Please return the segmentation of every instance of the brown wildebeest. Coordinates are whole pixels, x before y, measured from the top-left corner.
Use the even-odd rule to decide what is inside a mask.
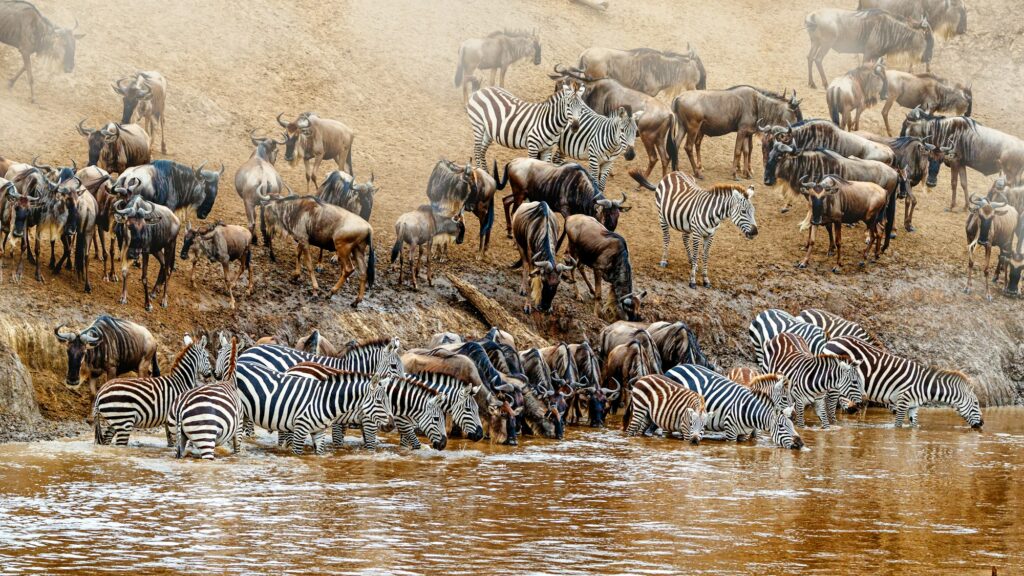
[[[951,85],[943,79],[928,73],[913,74],[896,70],[887,70],[888,97],[881,111],[888,135],[892,135],[888,118],[888,114],[894,102],[905,108],[913,109],[918,107],[930,114],[951,111],[954,115],[971,116],[973,108],[973,95],[971,87],[958,83]]]
[[[147,312],[152,309],[150,288],[147,277],[149,259],[151,255],[156,258],[160,266],[157,279],[153,286],[152,294],[155,295],[162,284],[163,290],[161,305],[165,309],[168,305],[168,289],[170,277],[174,269],[176,241],[180,226],[179,221],[171,210],[161,205],[148,202],[137,195],[128,200],[121,200],[114,208],[117,214],[125,219],[124,225],[128,239],[128,249],[121,252],[121,267],[122,289],[119,302],[127,305],[128,261],[141,257],[142,283],[144,295],[144,306]]]
[[[984,198],[971,197],[971,210],[966,222],[965,227],[968,244],[968,273],[965,294],[971,292],[974,264],[974,250],[979,245],[983,246],[985,251],[985,263],[982,277],[985,288],[986,299],[992,300],[988,278],[992,248],[997,247],[1001,250],[993,280],[997,280],[1003,265],[1012,252],[1013,239],[1018,219],[1018,213],[1014,208],[1002,202],[991,202]]]
[[[253,244],[259,243],[255,235],[256,219],[256,209],[260,204],[259,195],[265,195],[273,197],[281,195],[285,189],[285,185],[280,175],[274,166],[278,153],[278,146],[285,144],[287,137],[279,141],[271,138],[255,138],[252,131],[249,138],[256,148],[248,160],[240,166],[236,173],[234,181],[235,190],[243,202],[249,230],[253,235]],[[274,257],[271,251],[272,262]]]
[[[786,125],[804,120],[795,89],[790,96],[740,84],[725,90],[687,92],[674,99],[671,105],[679,124],[679,128],[669,150],[673,171],[678,169],[676,160],[679,140],[685,138],[685,150],[696,178],[703,179],[703,164],[701,154],[701,144],[705,136],[722,136],[733,132],[737,133],[733,161],[733,179],[737,179],[742,163],[744,178],[751,178],[750,156],[752,149],[752,139],[760,124]]]
[[[826,88],[826,98],[832,122],[847,130],[854,131],[859,129],[859,122],[863,111],[874,105],[880,100],[888,100],[888,88],[885,64],[881,58],[873,64],[862,65],[849,71],[844,75],[833,79]]]
[[[83,288],[86,293],[91,293],[91,285],[89,277],[89,266],[88,247],[95,234],[98,211],[98,205],[95,198],[77,177],[71,177],[62,184],[69,192],[66,198],[68,218],[64,226],[63,235],[65,239],[65,246],[74,245],[74,267],[77,277],[84,282]],[[65,249],[64,254],[54,268],[55,275],[65,263],[71,261],[70,250]]]
[[[571,258],[594,298],[595,314],[600,317],[603,293],[601,281],[605,280],[610,284],[617,316],[632,321],[639,321],[641,302],[646,295],[646,291],[638,293],[634,290],[632,270],[629,252],[625,239],[621,235],[607,230],[602,224],[592,217],[580,214],[571,216],[566,220],[565,228],[568,239],[567,257]],[[592,268],[594,277],[593,286],[587,278],[584,267]],[[573,281],[576,298],[581,299],[578,287]],[[575,270],[570,273],[570,278],[574,280]]]
[[[862,54],[864,62],[874,61],[879,58],[905,56],[913,63],[924,62],[929,72],[934,45],[932,29],[926,18],[919,20],[919,24],[911,24],[901,18],[880,10],[853,11],[830,8],[823,8],[809,14],[805,19],[805,27],[811,40],[811,47],[807,57],[808,83],[811,88],[816,88],[813,77],[813,68],[816,63],[823,85],[829,85],[823,67],[823,60],[830,50],[847,54]]]
[[[166,154],[164,118],[167,85],[166,80],[159,72],[151,71],[140,71],[129,77],[122,78],[112,85],[114,92],[122,96],[123,104],[122,124],[129,124],[135,116],[140,121],[145,121],[145,129],[148,134],[153,135],[156,123],[160,124],[161,138],[161,153]]]
[[[360,274],[358,293],[351,306],[356,307],[363,299],[367,286],[373,288],[376,261],[372,238],[372,228],[369,223],[344,209],[325,203],[314,197],[304,196],[292,196],[284,198],[275,198],[258,192],[261,201],[264,205],[270,230],[264,230],[264,243],[272,250],[270,237],[272,232],[279,229],[292,237],[298,244],[293,281],[301,278],[301,264],[304,258],[310,277],[313,294],[317,293],[318,285],[310,254],[311,247],[336,252],[341,273],[337,282],[330,291],[331,296],[337,293],[351,274],[358,269]]]
[[[225,286],[229,296],[231,309],[235,309],[235,300],[233,294],[233,287],[244,273],[248,272],[248,288],[246,294],[251,297],[254,286],[254,279],[251,260],[251,249],[253,234],[245,227],[234,225],[226,225],[219,221],[209,225],[205,224],[193,230],[190,222],[186,224],[186,231],[180,254],[181,260],[188,260],[190,252],[195,254],[189,278],[189,286],[194,289],[194,276],[200,253],[206,257],[210,263],[216,262],[222,265]],[[230,273],[230,264],[233,260],[239,262],[238,272],[232,280]]]
[[[121,124],[110,122],[98,129],[84,128],[84,119],[77,124],[78,132],[87,138],[88,148],[88,166],[97,165],[111,174],[119,174],[129,167],[150,163],[150,138],[143,128],[136,124]]]
[[[105,376],[108,380],[132,371],[143,377],[160,375],[157,356],[157,342],[148,329],[139,324],[105,315],[101,315],[87,328],[78,332],[62,330],[67,324],[58,325],[54,331],[56,337],[67,349],[68,371],[64,382],[67,387],[76,389],[81,385],[83,378],[88,378],[91,393],[95,395],[97,382]]]
[[[644,329],[635,330],[634,337],[627,342],[619,345],[610,350],[607,354],[602,372],[602,388],[611,389],[620,389],[622,393],[613,405],[612,413],[616,411],[619,403],[628,404],[629,396],[633,382],[639,377],[661,373],[660,359],[649,334]]]
[[[935,32],[947,38],[956,35],[961,35],[967,33],[967,14],[964,0],[858,0],[858,10],[879,9],[917,23],[923,19],[927,19]]]
[[[700,365],[715,371],[716,367],[702,352],[696,335],[686,323],[681,321],[671,322],[659,321],[648,325],[640,322],[618,321],[607,326],[600,334],[600,348],[604,354],[620,344],[628,342],[639,329],[646,329],[650,335],[658,352],[659,365],[666,370],[683,363]]]
[[[549,311],[563,273],[572,270],[573,266],[556,263],[556,238],[558,234],[558,224],[553,213],[544,201],[523,203],[516,211],[512,220],[512,231],[520,256],[518,261],[512,267],[522,269],[520,295],[527,296],[524,310],[528,315],[533,307],[542,312]],[[527,297],[528,283],[531,286]]]
[[[769,156],[776,141],[798,149],[811,150],[822,148],[834,151],[845,157],[853,156],[859,158],[893,164],[895,152],[880,138],[865,132],[853,133],[845,131],[836,124],[824,119],[809,119],[802,122],[786,126],[769,126],[759,125],[762,138],[762,156],[763,164],[767,165]]]
[[[361,184],[355,182],[354,177],[344,171],[336,170],[328,173],[324,180],[318,188],[317,195],[322,201],[345,209],[369,222],[372,211],[375,195],[381,189],[374,182],[374,175],[371,171],[370,179]]]
[[[7,158],[0,156],[0,177],[6,174],[9,169],[15,162]]]
[[[75,66],[76,40],[82,38],[85,34],[74,34],[79,25],[76,19],[74,28],[60,28],[44,17],[34,5],[25,1],[14,0],[0,3],[0,42],[18,49],[22,58],[22,68],[9,80],[8,88],[12,89],[22,73],[27,73],[30,90],[31,101],[35,103],[34,80],[31,58],[34,53],[61,59],[64,72],[71,73]]]
[[[113,191],[113,181],[108,173],[97,166],[88,166],[78,171],[75,175],[86,189],[90,191],[97,202],[97,212],[95,224],[95,234],[93,239],[95,254],[103,265],[102,280],[113,282],[117,280],[114,269],[115,262],[118,258],[115,254],[115,239],[119,247],[123,247],[124,237],[120,237],[114,232],[115,220],[115,213],[112,206],[120,199]],[[111,233],[108,253],[106,238],[107,233]],[[109,274],[106,268],[109,261]]]
[[[866,263],[869,250],[874,246],[875,260],[879,258],[882,248],[882,232],[878,229],[885,219],[885,236],[892,232],[893,218],[885,216],[889,212],[895,214],[895,195],[889,195],[884,188],[872,182],[851,182],[830,173],[818,182],[812,182],[802,185],[808,197],[812,215],[808,232],[807,251],[803,260],[796,265],[800,268],[806,268],[813,248],[816,226],[831,227],[830,233],[829,256],[835,248],[836,264],[832,271],[837,274],[841,272],[841,241],[843,224],[865,223],[868,232],[862,257],[862,266]],[[892,207],[887,211],[887,198]]]
[[[425,254],[426,260],[428,286],[432,286],[432,272],[431,249],[434,237],[443,234],[453,234],[457,236],[455,243],[462,244],[466,232],[461,210],[454,218],[445,214],[430,205],[423,205],[413,211],[400,215],[395,224],[396,240],[391,251],[391,265],[394,266],[396,260],[400,259],[398,284],[401,285],[405,270],[405,256],[403,248],[407,243],[412,288],[416,289],[420,258]]]
[[[669,99],[686,90],[704,90],[706,86],[706,72],[702,61],[695,51],[687,45],[687,54],[643,48],[623,50],[596,47],[588,48],[581,53],[578,67],[570,71],[584,76],[589,80],[611,78],[623,85],[651,96],[656,96],[663,91]]]
[[[325,356],[342,356],[346,353],[348,349],[343,349],[339,355],[339,350],[315,328],[310,334],[297,340],[295,348],[313,354]],[[351,343],[357,346],[358,342],[353,340]]]
[[[538,32],[535,28],[531,33],[523,30],[505,30],[492,32],[485,38],[473,38],[465,40],[460,46],[456,73],[454,81],[455,87],[462,87],[464,103],[468,101],[469,85],[475,79],[474,72],[478,69],[491,71],[490,84],[504,87],[506,72],[510,65],[532,54],[534,66],[541,64],[541,49]],[[500,69],[500,79],[497,85],[495,82],[496,74]],[[475,86],[479,86],[478,80]]]
[[[435,166],[427,183],[427,194],[432,206],[449,215],[453,215],[462,210],[471,210],[478,219],[480,226],[478,255],[482,256],[489,246],[490,236],[494,220],[494,196],[496,189],[496,182],[486,169],[473,167],[471,161],[463,165],[442,158]],[[496,161],[493,169],[497,172]]]
[[[354,174],[352,163],[352,148],[355,131],[339,121],[323,118],[311,112],[304,112],[291,122],[286,122],[281,119],[283,113],[278,115],[277,121],[285,130],[286,139],[285,160],[294,166],[297,161],[296,150],[302,157],[305,169],[306,189],[308,195],[310,182],[314,187],[318,187],[316,174],[323,160],[334,160],[340,170],[344,170],[349,174]]]

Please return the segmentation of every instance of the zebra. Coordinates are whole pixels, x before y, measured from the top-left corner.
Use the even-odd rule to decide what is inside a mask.
[[[516,97],[504,89],[492,86],[473,93],[467,105],[467,110],[474,135],[474,165],[486,170],[485,154],[492,141],[512,149],[527,149],[529,157],[545,160],[550,159],[550,151],[558,142],[560,135],[567,130],[579,130],[581,110],[583,106],[582,97],[586,87],[575,88],[574,84],[564,83],[546,100],[539,103],[527,102]]]
[[[628,436],[632,437],[642,433],[652,426],[660,427],[666,433],[679,432],[684,440],[696,445],[700,443],[705,424],[713,415],[706,410],[704,399],[701,395],[661,375],[649,375],[640,378],[633,385],[633,390],[623,420],[623,428]]]
[[[789,389],[789,382],[784,375],[775,373],[765,374],[756,369],[748,368],[734,368],[727,374],[728,378],[770,401],[777,410],[784,410],[790,406]]]
[[[811,353],[819,354],[825,345],[827,338],[825,331],[821,328],[806,322],[802,319],[795,317],[782,309],[766,309],[758,314],[751,322],[748,328],[748,335],[754,347],[755,357],[758,364],[764,371],[768,371],[769,359],[765,352],[765,347],[770,340],[781,333],[787,332],[800,336],[807,345]]]
[[[984,425],[978,399],[966,375],[959,371],[928,367],[913,361],[896,356],[855,337],[844,336],[831,340],[826,346],[825,351],[832,354],[843,354],[860,362],[858,369],[864,378],[865,400],[885,405],[895,410],[895,425],[900,428],[908,417],[912,425],[917,423],[917,407],[926,402],[942,403],[954,407],[967,424],[978,430]]]
[[[195,387],[200,378],[204,378],[212,374],[205,336],[197,343],[187,334],[184,338],[184,347],[175,360],[170,374],[157,377],[118,378],[108,381],[102,386],[93,403],[92,412],[96,444],[126,446],[133,429],[164,425],[168,448],[174,446],[170,429],[167,425],[167,418],[174,400],[183,393]]]
[[[188,442],[199,451],[202,459],[213,460],[215,447],[230,440],[234,454],[241,452],[241,402],[234,380],[238,343],[237,337],[233,337],[227,345],[220,349],[229,351],[224,361],[218,353],[215,372],[224,377],[219,381],[188,390],[174,401],[168,417],[168,426],[176,431],[176,458],[184,458]],[[222,343],[227,339],[221,334]]]
[[[604,194],[607,178],[613,163],[622,154],[628,162],[635,158],[634,144],[637,137],[637,123],[643,112],[631,113],[622,107],[607,116],[597,113],[584,103],[581,109],[578,129],[574,131],[566,130],[562,132],[553,156],[553,163],[560,164],[565,157],[589,161],[589,170],[593,179],[598,183],[598,193]]]
[[[655,192],[655,198],[663,240],[663,253],[659,266],[668,267],[669,226],[682,232],[691,269],[689,288],[696,288],[696,277],[700,245],[703,239],[703,285],[707,288],[712,287],[708,275],[708,261],[715,232],[725,218],[730,218],[748,239],[753,239],[758,233],[752,199],[755,191],[752,185],[745,188],[741,185],[721,183],[704,190],[688,175],[679,171],[670,173],[655,186],[645,179],[639,170],[633,169],[629,173],[640,185]]]
[[[852,336],[868,342],[877,347],[883,347],[878,340],[857,323],[847,320],[842,317],[820,309],[806,309],[801,312],[798,319],[822,329],[825,335],[826,340],[846,336]]]
[[[813,404],[823,429],[835,421],[835,413],[840,396],[856,404],[862,401],[864,382],[858,368],[860,361],[851,359],[844,355],[813,354],[799,335],[783,332],[770,340],[765,347],[770,371],[784,376],[789,382],[789,395],[797,426],[805,427],[804,410],[807,405]]]
[[[770,402],[740,385],[705,367],[689,364],[679,364],[665,373],[667,377],[697,393],[702,395],[710,415],[704,427],[709,431],[724,432],[726,440],[733,441],[754,437],[758,430],[768,431],[773,442],[787,449],[800,449],[805,445],[790,420],[793,410],[791,407],[781,411],[774,409]]]

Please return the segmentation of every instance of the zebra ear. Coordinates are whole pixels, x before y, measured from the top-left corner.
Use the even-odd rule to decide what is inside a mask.
[[[748,200],[752,199],[755,193],[755,190],[753,185],[749,185],[746,191],[746,196]]]
[[[794,411],[793,407],[787,407],[782,412],[785,417],[790,418],[792,417]]]
[[[183,342],[186,346],[190,345],[193,341],[192,337],[187,333],[186,333],[183,338]]]

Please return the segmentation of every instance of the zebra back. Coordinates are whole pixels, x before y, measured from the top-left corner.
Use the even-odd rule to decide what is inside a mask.
[[[791,333],[782,333],[769,341],[765,347],[769,371],[785,376],[789,383],[789,393],[796,409],[801,410],[803,405],[797,399],[809,400],[822,397],[831,392],[856,404],[861,402],[863,394],[863,380],[857,368],[859,362],[849,357],[829,354],[814,354],[799,336]]]
[[[535,103],[521,100],[502,88],[488,87],[473,93],[466,106],[476,141],[474,159],[477,167],[485,168],[484,154],[490,141],[494,141],[506,147],[516,149],[528,149],[530,157],[537,158],[556,144],[560,135],[571,121],[578,123],[582,104],[583,87],[577,88],[567,83],[558,88],[546,101]]]
[[[799,319],[809,324],[822,329],[826,340],[847,336],[858,338],[879,347],[879,342],[862,327],[858,323],[850,321],[844,318],[821,309],[805,309],[800,314]]]
[[[755,357],[759,366],[764,370],[768,370],[769,359],[767,356],[765,346],[773,338],[782,333],[791,333],[800,336],[812,353],[820,353],[827,340],[825,333],[821,328],[807,323],[780,309],[767,309],[758,314],[751,322],[748,328],[748,335],[754,347]]]
[[[707,412],[704,399],[700,394],[661,375],[647,375],[634,382],[633,389],[623,422],[623,427],[628,436],[634,436],[645,431],[652,423],[667,432],[680,432],[684,439],[699,444],[707,420],[711,415]]]

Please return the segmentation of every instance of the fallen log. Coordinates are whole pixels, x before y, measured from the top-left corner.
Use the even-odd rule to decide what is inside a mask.
[[[580,4],[595,10],[602,11],[606,11],[609,5],[608,1],[580,0],[570,0],[570,2]]]
[[[445,272],[447,279],[470,304],[485,320],[489,326],[495,326],[512,334],[518,347],[522,349],[533,347],[544,347],[550,345],[546,340],[537,335],[494,300],[480,292],[473,284],[462,279],[450,272]]]

